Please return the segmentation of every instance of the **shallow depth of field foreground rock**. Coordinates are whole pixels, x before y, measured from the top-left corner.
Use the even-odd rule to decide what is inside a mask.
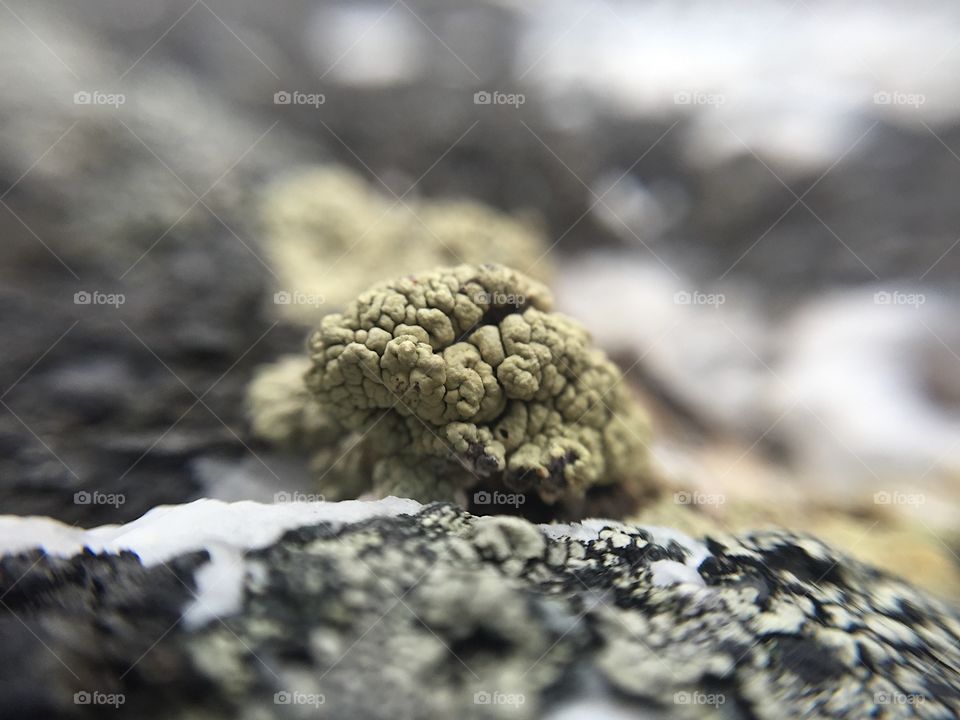
[[[634,718],[955,717],[960,710],[960,618],[955,611],[902,582],[849,559],[814,540],[779,531],[695,540],[667,529],[592,520],[572,525],[536,525],[518,518],[472,516],[451,505],[389,498],[375,502],[262,504],[204,501],[156,509],[133,523],[84,531],[42,518],[1,517],[0,707],[15,717],[224,718],[383,717],[385,706],[393,718]]]

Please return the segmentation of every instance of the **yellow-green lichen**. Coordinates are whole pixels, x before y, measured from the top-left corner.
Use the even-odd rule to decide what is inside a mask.
[[[466,265],[408,276],[374,286],[340,312],[326,316],[309,341],[309,362],[285,360],[282,368],[267,369],[252,383],[250,395],[255,428],[265,438],[294,437],[304,446],[316,437],[315,469],[322,475],[325,495],[343,496],[336,486],[348,474],[350,491],[405,495],[419,500],[454,499],[467,503],[469,489],[515,491],[548,504],[581,500],[588,489],[604,486],[643,488],[647,483],[647,419],[627,391],[615,366],[593,345],[584,329],[567,317],[551,312],[551,295],[541,283],[501,265]],[[307,432],[297,427],[298,419],[309,419]],[[339,433],[336,443],[329,442],[331,426]]]
[[[476,202],[464,200],[418,200],[408,195],[400,201],[369,186],[362,178],[348,170],[331,165],[302,170],[271,185],[262,201],[261,214],[267,259],[278,276],[278,288],[293,300],[278,304],[278,310],[292,321],[313,325],[324,308],[338,310],[374,282],[429,267],[467,263],[497,262],[525,269],[534,276],[545,279],[550,275],[550,263],[545,258],[547,246],[541,228],[531,219],[503,214]]]

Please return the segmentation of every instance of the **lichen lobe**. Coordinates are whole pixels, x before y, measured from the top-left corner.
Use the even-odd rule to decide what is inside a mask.
[[[345,432],[365,433],[365,446],[374,455],[373,476],[379,490],[406,494],[420,499],[447,498],[479,485],[534,492],[540,501],[552,504],[563,498],[580,498],[592,485],[621,483],[643,476],[647,424],[642,412],[622,387],[617,369],[591,342],[588,335],[575,321],[551,311],[552,299],[544,285],[514,270],[491,264],[478,266],[466,265],[405,277],[373,287],[339,313],[326,316],[309,341],[311,366],[305,378],[308,389]]]

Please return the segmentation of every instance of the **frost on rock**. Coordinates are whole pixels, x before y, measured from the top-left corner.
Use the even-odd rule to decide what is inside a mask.
[[[303,169],[272,184],[262,203],[261,215],[268,257],[280,276],[280,291],[301,295],[302,303],[295,300],[277,306],[289,319],[309,325],[315,324],[320,307],[339,309],[373,283],[401,274],[438,266],[465,263],[497,262],[526,269],[544,280],[552,273],[551,263],[544,258],[547,248],[543,231],[533,219],[510,216],[470,200],[415,200],[407,197],[402,204],[388,194],[375,192],[360,176],[342,167],[324,166]]]
[[[104,718],[105,708],[74,703],[75,692],[123,693],[126,702],[109,713],[116,718],[195,717],[252,720],[270,717],[562,718],[586,708],[615,717],[789,719],[800,717],[953,718],[960,712],[960,616],[955,608],[806,536],[776,531],[695,540],[672,530],[600,520],[562,526],[539,526],[517,517],[477,517],[448,504],[421,505],[391,498],[383,502],[303,503],[301,507],[203,501],[148,514],[132,524],[80,531],[50,522],[16,526],[0,517],[4,540],[19,549],[0,558],[0,680],[0,706],[13,717]],[[220,556],[227,545],[237,552],[227,565]],[[25,549],[33,542],[56,552]],[[143,563],[130,549],[152,559]]]
[[[252,422],[269,438],[320,436],[333,424],[339,433],[339,443],[316,440],[314,464],[328,496],[353,497],[365,490],[429,500],[473,501],[478,512],[504,512],[507,504],[529,515],[553,505],[547,516],[584,516],[591,498],[616,498],[615,511],[622,513],[652,488],[646,463],[649,432],[646,416],[621,382],[621,373],[591,342],[586,331],[567,317],[550,312],[552,299],[544,285],[512,269],[489,265],[463,266],[408,276],[373,287],[339,313],[326,316],[309,341],[309,361],[287,360],[261,373],[251,386]],[[297,377],[306,368],[306,388]]]

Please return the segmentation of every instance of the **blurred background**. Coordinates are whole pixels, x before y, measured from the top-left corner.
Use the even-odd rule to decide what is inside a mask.
[[[311,325],[374,281],[440,264],[501,260],[548,282],[562,311],[579,319],[617,362],[654,419],[664,500],[644,519],[716,530],[782,525],[811,532],[944,594],[960,592],[960,84],[960,6],[946,2],[762,2],[724,6],[703,2],[514,2],[427,0],[256,3],[251,0],[1,0],[0,23],[0,512],[47,515],[84,526],[128,521],[159,504],[211,497],[270,500],[278,488],[313,487],[302,462],[276,453],[252,436],[244,412],[244,391],[256,366],[300,349]]]

